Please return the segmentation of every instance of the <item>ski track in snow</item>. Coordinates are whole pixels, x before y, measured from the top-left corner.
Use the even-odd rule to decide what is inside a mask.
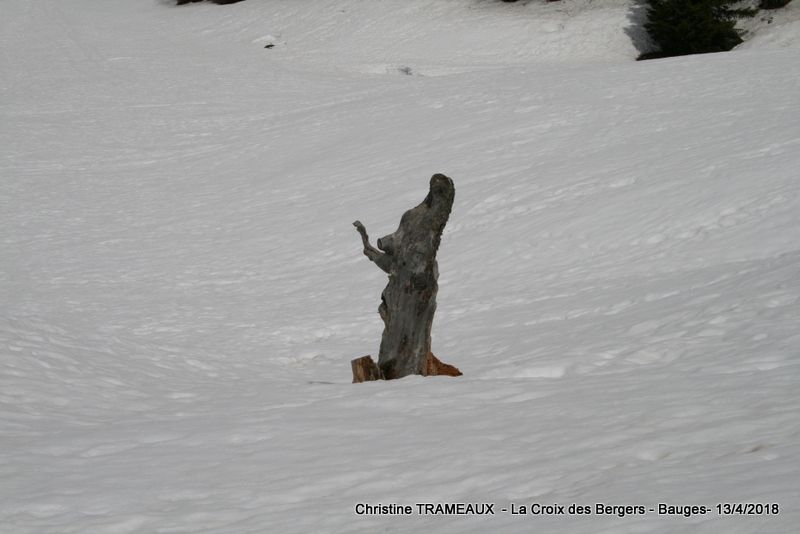
[[[221,7],[79,1],[5,2],[0,27],[0,229],[0,533],[252,532],[521,532],[531,528],[570,533],[795,533],[799,487],[800,208],[797,43],[789,22],[766,43],[782,42],[786,50],[750,50],[634,64],[625,3],[568,3],[552,8],[418,0],[388,9],[386,3],[315,0],[314,7],[251,1]],[[466,373],[459,379],[413,377],[394,382],[350,385],[349,359],[377,351],[382,326],[376,312],[385,277],[362,257],[351,220],[362,219],[373,237],[392,231],[404,210],[420,201],[433,171],[454,177],[457,197],[439,255],[441,278],[433,351]],[[780,517],[758,517],[357,517],[354,503],[481,502],[512,503],[704,504],[775,501],[783,506]]]

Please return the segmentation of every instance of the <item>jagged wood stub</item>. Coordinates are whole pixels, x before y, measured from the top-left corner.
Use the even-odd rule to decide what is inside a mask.
[[[352,360],[351,364],[353,375],[353,383],[359,383],[367,381],[373,381],[382,379],[383,377],[379,367],[373,360],[371,356],[368,355],[363,357]]]
[[[417,206],[405,212],[396,231],[377,240],[377,249],[371,245],[364,225],[357,220],[353,223],[361,236],[365,255],[389,276],[389,281],[383,292],[379,312],[385,326],[381,341],[378,366],[385,379],[394,379],[413,374],[423,375],[442,374],[457,376],[461,374],[455,367],[440,362],[430,353],[431,339],[431,328],[436,306],[438,271],[436,256],[442,234],[452,208],[455,192],[453,181],[443,174],[436,174],[431,177],[429,192],[424,201]]]

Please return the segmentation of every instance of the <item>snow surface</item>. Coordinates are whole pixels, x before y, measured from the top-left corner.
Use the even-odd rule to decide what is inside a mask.
[[[797,25],[783,24],[776,40],[761,32],[748,51],[635,63],[636,49],[625,32],[631,7],[623,2],[508,5],[478,0],[307,0],[171,7],[165,2],[5,0],[0,28],[0,533],[350,532],[795,533],[800,519],[800,275],[800,124],[797,117],[799,86]],[[456,203],[440,249],[439,309],[434,326],[434,352],[465,375],[351,385],[349,359],[377,352],[382,326],[376,311],[385,276],[362,256],[352,220],[361,219],[374,238],[394,230],[402,212],[422,200],[432,173],[445,172],[456,181]],[[779,517],[552,516],[434,517],[356,516],[355,503],[467,502],[644,505],[779,502]]]

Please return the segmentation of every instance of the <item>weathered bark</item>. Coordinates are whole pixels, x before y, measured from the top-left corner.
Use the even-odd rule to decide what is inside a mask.
[[[385,325],[380,346],[378,365],[385,379],[400,378],[411,374],[430,375],[429,370],[440,369],[447,364],[428,365],[431,342],[431,328],[436,305],[438,270],[436,256],[442,233],[452,208],[455,192],[452,180],[441,174],[436,174],[431,178],[429,193],[423,202],[403,215],[398,230],[377,240],[377,249],[371,246],[365,227],[358,221],[353,223],[361,235],[365,255],[380,268],[389,274],[389,282],[383,292],[379,313]],[[451,370],[444,374],[455,376]]]

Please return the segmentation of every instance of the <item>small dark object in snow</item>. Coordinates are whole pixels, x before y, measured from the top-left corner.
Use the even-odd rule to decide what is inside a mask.
[[[219,5],[224,5],[231,4],[239,2],[244,0],[209,0],[213,3]],[[184,5],[192,3],[198,3],[204,0],[177,0],[176,4],[180,6],[180,5]]]
[[[265,49],[269,49],[274,48],[275,45],[271,43],[268,44],[264,46]]]

